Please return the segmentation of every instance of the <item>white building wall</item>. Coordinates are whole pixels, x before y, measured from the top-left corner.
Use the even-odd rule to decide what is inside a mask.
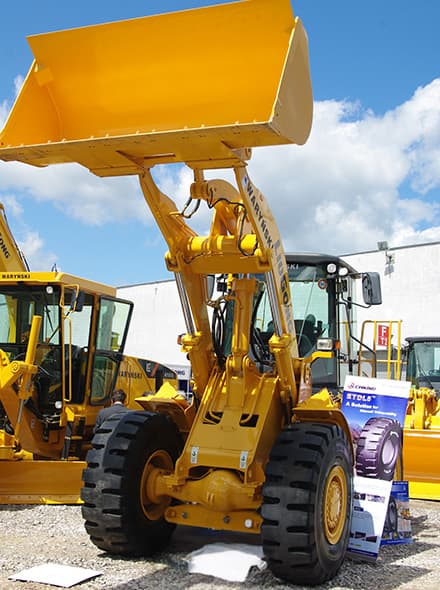
[[[134,310],[125,350],[128,355],[154,360],[172,368],[187,367],[189,363],[177,342],[178,335],[186,332],[177,289],[174,280],[119,287],[117,296],[134,302]]]
[[[422,245],[394,248],[384,251],[377,251],[346,255],[342,257],[359,272],[376,271],[381,275],[382,297],[382,305],[364,309],[359,308],[357,312],[358,329],[364,320],[373,320],[385,322],[401,320],[401,340],[403,345],[405,336],[440,336],[440,242]],[[188,362],[177,343],[177,336],[186,331],[177,290],[174,280],[121,287],[118,290],[118,296],[134,302],[134,313],[126,347],[127,354],[157,361],[174,368],[188,367]],[[361,282],[358,281],[357,301],[362,301]]]
[[[382,305],[372,307],[366,310],[360,309],[357,316],[359,323],[364,320],[378,320],[383,321],[402,320],[402,342],[406,336],[440,336],[440,243],[432,243],[357,254],[345,255],[344,259],[360,272],[373,271],[379,272],[381,277],[382,297]],[[359,282],[358,301],[362,301]]]

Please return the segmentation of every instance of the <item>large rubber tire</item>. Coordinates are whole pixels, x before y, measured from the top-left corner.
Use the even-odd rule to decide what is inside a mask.
[[[84,486],[81,491],[81,497],[83,501],[82,514],[85,521],[85,527],[93,543],[100,549],[115,554],[138,556],[143,555],[148,556],[163,549],[168,543],[175,526],[164,519],[163,515],[170,502],[170,498],[163,498],[160,502],[152,503],[146,495],[146,480],[153,466],[171,471],[181,451],[182,444],[178,429],[170,419],[162,414],[134,411],[110,416],[99,428],[92,440],[92,448],[86,456],[87,466],[83,473]]]
[[[343,562],[349,538],[351,521],[353,490],[353,477],[352,454],[346,435],[339,426],[330,424],[298,423],[288,427],[281,432],[273,448],[265,471],[266,479],[263,488],[263,502],[261,511],[263,519],[262,530],[263,550],[270,569],[276,576],[294,584],[317,585],[334,577]]]
[[[380,479],[390,481],[393,479],[395,468],[399,461],[401,456],[402,438],[402,432],[400,424],[397,420],[384,417],[373,417],[368,420],[364,426],[357,442],[356,455],[356,473],[360,476]]]

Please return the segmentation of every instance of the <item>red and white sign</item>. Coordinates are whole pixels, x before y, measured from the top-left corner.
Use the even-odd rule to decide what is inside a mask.
[[[389,326],[380,324],[378,324],[377,329],[377,345],[382,346],[388,346],[389,342]]]

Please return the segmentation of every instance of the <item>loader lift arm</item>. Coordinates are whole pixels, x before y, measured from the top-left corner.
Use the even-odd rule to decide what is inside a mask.
[[[139,177],[144,196],[168,244],[169,250],[166,256],[167,268],[174,273],[183,307],[188,335],[184,339],[184,347],[190,358],[196,387],[195,392],[198,397],[205,390],[214,360],[207,310],[206,274],[234,274],[231,297],[236,297],[247,311],[251,310],[256,286],[247,289],[246,275],[265,273],[274,322],[274,335],[271,344],[276,360],[283,400],[292,407],[297,405],[300,367],[292,362],[298,355],[286,263],[280,236],[263,194],[251,183],[244,162],[234,168],[238,189],[222,180],[205,181],[202,169],[194,169],[194,182],[191,187],[191,198],[205,201],[213,212],[210,233],[204,237],[196,235],[186,223],[182,215],[177,214],[177,206],[163,194],[155,183],[150,169],[145,169]],[[250,313],[236,319],[231,356],[228,360],[228,373],[237,377],[243,374],[243,359],[249,352]]]

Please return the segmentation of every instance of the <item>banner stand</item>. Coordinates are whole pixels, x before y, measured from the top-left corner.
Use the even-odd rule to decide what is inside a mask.
[[[355,470],[353,511],[350,538],[347,553],[350,558],[376,562],[381,543],[390,541],[397,542],[411,542],[411,533],[406,530],[399,537],[399,508],[396,499],[392,494],[392,488],[398,483],[403,485],[393,488],[401,494],[399,500],[403,515],[407,514],[406,522],[410,527],[409,514],[409,506],[402,505],[406,482],[393,482],[396,467],[401,459],[403,428],[410,388],[410,382],[393,380],[351,376],[347,376],[342,397],[342,408],[351,430],[355,452]],[[382,532],[386,532],[388,537],[382,541]],[[401,525],[404,519],[400,517]]]

